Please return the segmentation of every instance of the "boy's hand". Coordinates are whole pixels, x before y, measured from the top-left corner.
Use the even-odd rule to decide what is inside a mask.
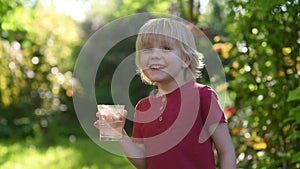
[[[114,111],[109,108],[104,108],[101,112],[97,112],[96,115],[96,116],[98,120],[94,122],[94,126],[99,129],[100,127],[100,121],[99,119],[100,117],[107,121],[119,120],[123,121],[123,123],[124,125],[126,120],[127,114],[127,110],[124,109],[123,112],[124,110],[123,114],[124,114],[123,116],[119,114],[116,114],[111,111]]]

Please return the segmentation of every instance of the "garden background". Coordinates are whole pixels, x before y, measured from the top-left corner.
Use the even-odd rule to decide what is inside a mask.
[[[74,78],[73,69],[80,50],[89,37],[107,23],[124,16],[141,12],[156,12],[177,15],[193,23],[203,31],[213,44],[213,48],[219,55],[224,67],[227,83],[218,86],[216,90],[228,92],[224,108],[236,150],[238,168],[281,169],[300,168],[300,89],[299,85],[300,67],[300,5],[298,0],[211,0],[207,2],[202,0],[98,0],[0,0],[0,168],[7,169],[63,168],[102,169],[120,168],[125,169],[133,168],[126,158],[114,155],[104,150],[89,139],[79,124],[72,102]],[[114,69],[125,55],[134,51],[134,39],[130,39],[125,43],[117,45],[112,52],[108,53],[98,71],[95,86],[96,97],[103,103],[112,103],[110,88],[110,83]],[[150,91],[150,87],[140,82],[137,75],[132,81],[129,89],[136,95],[129,95],[133,105]],[[209,85],[211,80],[204,71],[203,78],[198,80]],[[129,132],[133,123],[127,122],[126,128]]]

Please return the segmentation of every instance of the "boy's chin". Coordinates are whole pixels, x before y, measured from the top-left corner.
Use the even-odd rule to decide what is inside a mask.
[[[168,83],[174,80],[175,79],[169,78],[165,78],[161,79],[151,79],[151,83],[152,82],[156,84],[161,84]]]

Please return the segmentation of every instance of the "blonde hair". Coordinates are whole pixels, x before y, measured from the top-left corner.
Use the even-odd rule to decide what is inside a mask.
[[[183,54],[187,56],[191,62],[189,66],[192,73],[194,80],[201,76],[201,70],[204,66],[203,59],[203,55],[199,52],[197,50],[194,37],[191,31],[181,22],[177,20],[169,18],[159,18],[157,19],[152,19],[147,22],[140,28],[138,36],[136,42],[136,56],[135,60],[137,67],[137,72],[140,73],[141,77],[143,81],[149,84],[154,84],[149,78],[144,75],[141,69],[140,64],[140,53],[143,48],[145,43],[149,42],[149,40],[159,40],[162,38],[176,40]]]

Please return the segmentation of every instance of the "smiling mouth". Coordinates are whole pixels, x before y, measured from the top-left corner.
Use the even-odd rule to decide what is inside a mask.
[[[150,67],[149,68],[153,70],[157,70],[162,69],[166,66],[156,64],[154,65],[150,65]]]

